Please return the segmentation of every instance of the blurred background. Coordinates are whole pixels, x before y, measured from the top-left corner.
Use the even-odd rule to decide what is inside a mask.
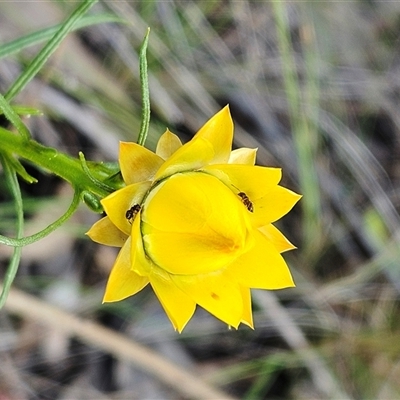
[[[136,141],[140,124],[141,96],[138,75],[138,50],[149,25],[151,31],[148,54],[152,116],[147,146],[152,148],[167,127],[186,141],[220,108],[229,103],[235,123],[235,146],[258,147],[257,164],[283,167],[283,185],[304,195],[302,201],[277,225],[299,249],[284,254],[298,287],[274,292],[253,291],[255,331],[243,326],[233,331],[199,308],[182,334],[176,334],[150,289],[117,304],[101,305],[106,279],[118,250],[93,243],[84,234],[99,217],[83,205],[68,223],[45,239],[23,249],[22,263],[14,286],[68,312],[115,330],[233,397],[247,399],[400,399],[400,314],[399,303],[400,279],[400,189],[400,114],[398,110],[400,91],[400,2],[366,1],[323,2],[277,1],[100,1],[89,13],[110,13],[125,21],[95,25],[71,33],[28,87],[14,101],[43,111],[43,115],[24,120],[37,140],[76,157],[81,149],[88,160],[117,160],[119,139]],[[57,320],[46,324],[18,315],[5,308],[0,313],[0,399],[178,399],[186,396],[135,364],[57,329]],[[0,2],[0,40],[3,44],[63,21],[80,4],[75,1]],[[56,178],[27,166],[29,172],[40,180],[36,185],[22,185],[27,223],[25,234],[35,233],[64,213],[72,196],[69,186]],[[41,47],[42,43],[0,59],[0,89],[3,94]],[[13,207],[1,177],[0,231],[13,236],[15,223]],[[12,249],[0,246],[0,272],[5,272]]]

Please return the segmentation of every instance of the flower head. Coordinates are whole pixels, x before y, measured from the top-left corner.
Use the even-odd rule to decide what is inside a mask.
[[[101,204],[108,215],[93,225],[87,234],[96,242],[121,248],[108,280],[103,302],[114,302],[133,295],[150,283],[175,329],[181,332],[199,305],[224,322],[236,328],[241,322],[253,328],[250,288],[277,289],[294,286],[290,271],[280,253],[295,248],[273,224],[290,210],[301,196],[279,185],[281,169],[254,166],[256,149],[243,148],[231,151],[234,126],[227,106],[208,121],[188,143],[182,145],[178,137],[167,130],[160,138],[155,153],[137,144],[122,142],[120,146],[120,167],[126,186],[103,199]]]

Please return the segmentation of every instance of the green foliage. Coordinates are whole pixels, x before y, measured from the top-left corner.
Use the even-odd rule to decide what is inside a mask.
[[[35,113],[35,109],[27,108],[13,108],[9,103],[37,74],[54,51],[58,48],[65,37],[73,30],[75,25],[91,7],[95,4],[98,0],[87,0],[82,2],[65,22],[57,26],[34,33],[2,46],[0,50],[0,57],[7,56],[35,43],[50,39],[41,51],[33,59],[8,90],[4,97],[0,94],[0,108],[6,118],[17,130],[19,137],[1,127],[2,143],[0,150],[1,162],[8,187],[14,199],[17,217],[16,238],[10,238],[0,235],[0,243],[15,247],[4,281],[0,299],[0,309],[4,304],[18,269],[22,247],[41,239],[60,227],[76,211],[81,197],[95,212],[103,212],[98,197],[92,191],[101,195],[108,193],[115,189],[90,175],[86,162],[79,166],[79,160],[74,160],[60,153],[54,149],[44,147],[32,140],[29,131],[18,115],[18,111],[24,113]],[[68,210],[58,219],[36,234],[26,237],[22,237],[23,227],[23,202],[17,178],[17,174],[29,183],[36,183],[37,179],[29,175],[15,154],[51,171],[70,182],[75,191],[73,200]],[[117,19],[105,15],[84,19],[78,27],[81,27]],[[105,180],[110,179],[116,174],[115,167],[110,169],[105,165],[100,165],[99,172]],[[106,171],[112,172],[104,177]],[[93,170],[98,170],[91,165]]]

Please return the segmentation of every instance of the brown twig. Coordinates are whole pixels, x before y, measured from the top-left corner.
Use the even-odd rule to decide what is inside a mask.
[[[121,334],[100,325],[94,322],[80,318],[45,302],[33,296],[16,289],[11,289],[5,307],[10,313],[14,313],[24,318],[31,319],[37,322],[48,325],[68,336],[74,336],[91,345],[99,348],[111,354],[120,359],[130,362],[140,369],[154,376],[164,383],[168,385],[185,397],[192,399],[211,399],[228,400],[233,398],[209,385],[209,384],[161,357],[161,356]]]

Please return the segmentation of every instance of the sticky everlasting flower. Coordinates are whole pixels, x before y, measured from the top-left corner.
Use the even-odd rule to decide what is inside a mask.
[[[254,166],[256,150],[243,148],[231,151],[234,126],[227,106],[207,122],[189,142],[183,145],[177,136],[167,130],[160,138],[155,153],[137,144],[122,142],[120,146],[120,168],[126,186],[103,199],[102,204],[107,216],[95,223],[88,233],[92,240],[107,245],[121,248],[108,280],[103,302],[114,302],[133,295],[150,284],[175,328],[181,332],[199,305],[230,326],[237,328],[241,322],[253,328],[250,288],[277,289],[294,286],[290,272],[280,253],[295,248],[273,224],[290,210],[301,196],[279,185],[281,169]]]

